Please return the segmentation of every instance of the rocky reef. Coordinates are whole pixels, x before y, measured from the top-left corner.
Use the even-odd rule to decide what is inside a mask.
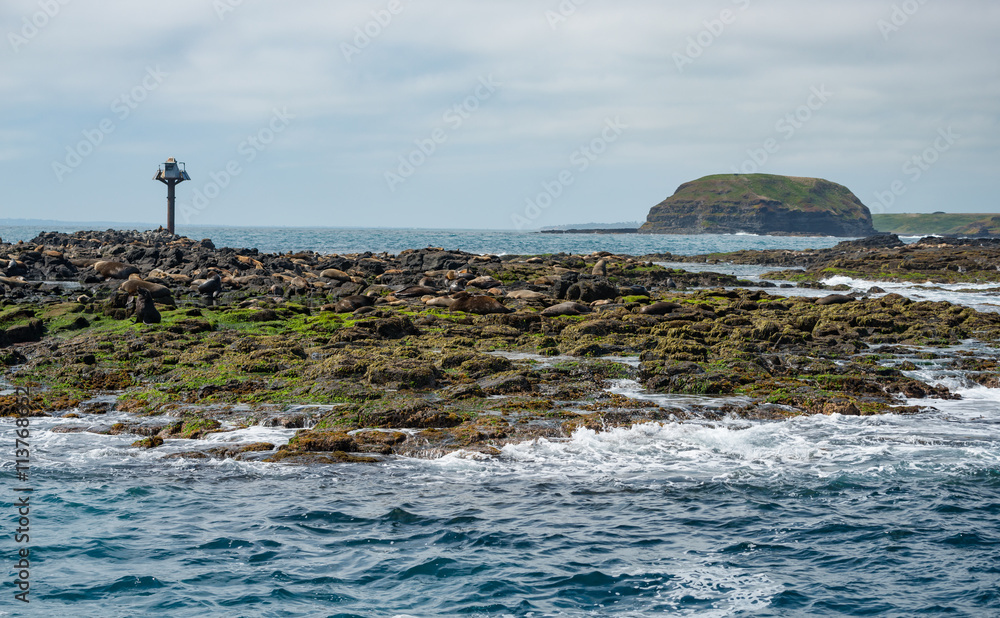
[[[0,358],[9,383],[32,387],[31,413],[72,419],[57,430],[134,435],[134,448],[157,449],[183,439],[186,450],[168,457],[249,459],[288,463],[369,462],[392,456],[436,457],[456,450],[497,457],[505,444],[535,439],[561,440],[584,427],[596,431],[646,422],[680,422],[731,417],[778,419],[807,414],[917,414],[953,393],[907,375],[917,357],[944,358],[987,387],[999,387],[996,362],[949,348],[971,338],[994,344],[1000,337],[1000,315],[942,302],[915,302],[895,294],[784,297],[779,290],[746,290],[748,283],[727,275],[670,270],[654,263],[659,258],[616,255],[485,256],[432,248],[389,254],[323,255],[311,252],[268,254],[153,232],[44,233],[29,243],[0,245],[8,261],[0,282]],[[892,240],[884,237],[834,248],[829,256],[885,266],[885,276],[897,264]],[[255,425],[298,429],[288,444],[215,442],[206,437]],[[647,393],[693,395],[676,404],[611,392],[613,380],[637,381]],[[815,252],[784,252],[781,265],[807,265]],[[16,401],[0,395],[0,414],[14,414]],[[995,265],[1000,247],[976,247],[991,253]],[[938,268],[930,257],[913,263]]]
[[[937,212],[935,213],[887,214],[873,215],[873,222],[877,229],[882,232],[913,236],[942,235],[960,237],[979,237],[996,238],[1000,237],[1000,215],[992,214],[974,214]]]
[[[774,250],[751,250],[728,253],[693,256],[660,256],[665,260],[673,262],[747,264],[773,266],[780,269],[766,274],[766,279],[812,282],[837,276],[879,281],[925,283],[988,283],[1000,281],[1000,239],[927,237],[906,245],[895,234],[881,234],[863,239],[841,242],[828,249],[800,251]]]
[[[674,195],[652,208],[639,233],[674,234],[722,234],[745,233],[765,235],[775,234],[823,235],[849,237],[860,237],[875,234],[870,212],[850,190],[843,186],[823,179],[756,174],[746,175],[729,174],[709,176],[681,185]]]

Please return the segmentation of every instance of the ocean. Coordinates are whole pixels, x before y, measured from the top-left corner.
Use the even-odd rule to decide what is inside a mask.
[[[17,490],[14,421],[0,422],[4,492],[0,557],[6,564],[0,615],[9,616],[481,617],[686,616],[1000,616],[1000,390],[977,386],[949,364],[958,355],[996,356],[998,351],[973,340],[928,356],[915,349],[908,375],[949,387],[963,399],[932,402],[936,410],[915,416],[805,417],[782,421],[702,420],[643,425],[599,433],[583,429],[564,441],[540,440],[506,447],[496,459],[460,453],[433,460],[395,458],[383,463],[300,467],[237,461],[164,460],[166,454],[192,449],[181,439],[147,452],[128,447],[136,437],[52,432],[58,425],[80,421],[46,418],[31,420],[30,605],[15,601]],[[834,238],[577,236],[468,231],[384,230],[300,230],[203,228],[179,232],[230,246],[254,245],[266,251],[379,252],[434,246],[484,253],[616,252],[689,254],[744,248],[820,248],[840,241]],[[997,310],[996,288],[901,285],[892,291]],[[727,401],[648,393],[629,379],[606,382],[607,390],[682,410],[695,403],[721,405]],[[287,441],[295,430],[254,427],[208,436],[217,442]],[[767,270],[713,264],[710,269],[758,278]],[[0,228],[0,238],[18,240],[15,228]],[[866,289],[872,282],[845,280],[853,288]],[[112,411],[101,424],[125,419]]]
[[[686,236],[622,234],[549,234],[501,230],[352,229],[318,228],[260,228],[186,227],[177,227],[177,233],[196,240],[211,238],[217,247],[256,248],[264,252],[312,251],[343,254],[368,252],[397,254],[402,250],[436,247],[479,254],[512,254],[591,253],[595,251],[608,251],[632,255],[641,255],[667,252],[685,255],[759,248],[818,249],[832,246],[844,239],[829,237],[775,237],[748,235],[708,235]],[[0,238],[7,242],[28,241],[42,231],[74,232],[80,227],[0,226]]]

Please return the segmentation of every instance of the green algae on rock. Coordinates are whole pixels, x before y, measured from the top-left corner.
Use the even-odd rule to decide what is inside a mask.
[[[180,259],[157,239],[142,247],[141,275],[155,274],[171,288],[172,304],[161,305],[162,323],[147,325],[128,320],[128,299],[118,296],[118,283],[93,282],[84,296],[18,289],[0,301],[0,327],[38,323],[39,339],[2,344],[14,370],[11,383],[37,382],[32,401],[33,414],[74,414],[79,421],[64,430],[136,436],[135,448],[158,448],[160,441],[192,440],[197,447],[171,457],[248,459],[297,464],[375,462],[391,455],[433,457],[460,450],[496,457],[505,445],[539,438],[563,440],[582,427],[597,431],[639,423],[723,418],[778,419],[805,414],[911,414],[953,394],[907,375],[914,353],[955,355],[943,348],[974,339],[992,344],[1000,339],[1000,316],[948,303],[915,302],[893,293],[879,298],[855,295],[819,300],[738,289],[736,278],[663,269],[642,258],[601,253],[584,256],[479,256],[429,249],[392,256],[267,256],[242,249],[235,255],[198,248],[198,260],[218,264],[227,259],[270,275],[226,278],[226,293],[208,302],[181,278],[199,267]],[[495,288],[482,292],[511,311],[482,315],[452,310],[432,302],[451,298],[450,286],[482,277]],[[255,425],[299,430],[280,451],[264,444],[212,446],[205,436]],[[882,240],[849,244],[825,256],[874,265],[896,264],[895,244]],[[327,312],[331,297],[361,289],[373,294],[350,313]],[[976,370],[976,381],[994,388],[996,364],[957,356],[954,362]],[[260,289],[292,275],[313,283],[281,297]],[[930,263],[935,255],[952,256],[952,246],[920,246],[919,263]],[[609,391],[617,381],[636,381],[646,392],[632,397]],[[580,306],[573,315],[551,315],[544,310],[568,302]],[[422,281],[433,295],[394,295]],[[112,424],[99,419],[113,407],[131,420]],[[965,258],[987,260],[998,249],[978,246]],[[331,267],[350,274],[350,282],[322,276]],[[818,260],[814,252],[791,257],[786,251],[774,260]],[[45,236],[62,248],[79,240]],[[0,396],[0,413],[8,413],[13,402]],[[125,244],[118,253],[140,252],[140,248]],[[724,287],[684,289],[698,284]],[[572,288],[579,301],[566,301]]]

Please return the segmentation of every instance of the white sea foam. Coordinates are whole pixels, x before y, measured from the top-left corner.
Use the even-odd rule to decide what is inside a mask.
[[[773,598],[783,590],[782,586],[774,583],[766,574],[754,573],[719,565],[695,566],[687,571],[679,572],[669,583],[669,588],[660,591],[656,596],[676,606],[676,615],[710,618],[723,618],[746,612],[758,611],[770,605]],[[711,603],[711,609],[683,609],[683,601],[686,597]]]
[[[821,280],[824,285],[831,286],[847,285],[851,292],[865,293],[873,287],[883,288],[888,293],[896,293],[916,301],[945,301],[971,307],[984,312],[1000,312],[1000,283],[962,283],[900,282],[878,281],[841,276],[835,276]],[[717,263],[658,262],[662,267],[682,269],[691,272],[713,272],[732,275],[754,282],[767,282],[779,285],[788,282],[779,280],[768,280],[764,275],[780,268],[769,266]],[[817,297],[829,294],[829,290],[794,287],[790,288],[764,288],[768,292],[775,295]]]
[[[210,443],[214,445],[221,444],[250,443],[271,443],[278,447],[288,443],[298,430],[279,427],[265,427],[258,424],[248,427],[235,430],[208,434],[203,439],[196,441],[183,441],[198,444]]]
[[[903,417],[891,415],[860,418],[835,415],[803,417],[780,422],[678,423],[650,423],[600,433],[580,428],[570,439],[562,441],[540,440],[503,447],[503,456],[525,475],[601,476],[616,482],[697,482],[756,478],[760,479],[823,478],[844,474],[884,476],[905,473],[948,474],[959,469],[993,467],[1000,461],[1000,446],[994,426],[969,427],[940,416]]]

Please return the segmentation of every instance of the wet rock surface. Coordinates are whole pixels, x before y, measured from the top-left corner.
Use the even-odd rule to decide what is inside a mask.
[[[611,255],[484,256],[433,248],[386,255],[263,254],[255,250],[222,248],[159,232],[83,232],[75,234],[43,234],[29,243],[0,245],[19,284],[0,283],[0,357],[13,384],[34,384],[33,414],[76,415],[62,430],[136,436],[133,447],[155,451],[180,439],[203,445],[170,457],[229,458],[303,464],[376,461],[389,456],[433,457],[461,449],[495,457],[506,444],[536,439],[563,439],[581,428],[600,430],[643,422],[732,417],[776,419],[805,414],[917,413],[955,394],[912,377],[915,350],[949,349],[972,338],[992,345],[1000,336],[1000,316],[944,302],[913,302],[899,295],[795,297],[741,289],[735,277],[655,267],[653,258]],[[863,260],[869,269],[898,267],[895,242],[885,238],[828,249],[830,258]],[[295,430],[287,444],[256,443],[217,445],[206,438],[257,425]],[[943,244],[909,249],[935,269],[958,256],[1000,251],[988,244]],[[956,355],[954,362],[986,387],[998,387],[996,362]],[[810,252],[765,252],[757,257],[816,267],[825,264]],[[134,319],[138,309],[156,306],[158,324]],[[14,398],[0,395],[0,414],[14,414]],[[634,397],[609,392],[610,385],[633,384]],[[111,412],[135,419],[126,423],[100,422]],[[156,294],[132,280],[164,288]]]
[[[901,281],[947,283],[965,282],[983,283],[1000,281],[1000,239],[927,237],[906,245],[895,234],[881,234],[877,236],[842,242],[828,249],[799,251],[781,250],[751,250],[729,253],[692,256],[648,256],[644,259],[675,262],[748,264],[770,266],[779,269],[764,276],[769,279],[784,279],[803,282],[816,281],[838,275],[881,281]]]

